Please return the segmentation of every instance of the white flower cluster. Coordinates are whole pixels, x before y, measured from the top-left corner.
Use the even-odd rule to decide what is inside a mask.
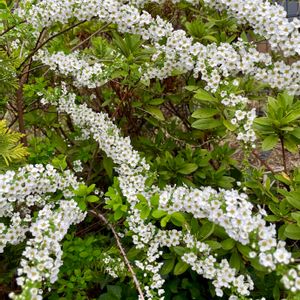
[[[284,277],[283,275],[282,281],[287,289],[288,289],[295,293],[300,291],[300,264],[299,266],[298,264],[297,269],[291,269]]]
[[[180,242],[185,245],[188,251],[180,257],[182,260],[191,266],[192,270],[203,276],[204,278],[212,280],[212,284],[215,286],[216,296],[223,297],[223,289],[228,288],[235,290],[238,295],[247,296],[250,294],[250,290],[254,288],[253,282],[249,276],[246,277],[242,275],[236,276],[236,270],[230,267],[228,262],[226,259],[222,259],[220,263],[217,261],[216,257],[212,255],[210,247],[206,244],[199,241],[189,233],[183,234],[180,232],[172,230],[169,238],[168,236],[168,232],[158,232],[158,238],[160,241],[162,246],[166,246],[170,247],[179,245]],[[191,251],[190,249],[196,249],[196,253],[195,250]]]
[[[71,115],[75,125],[82,129],[86,137],[92,136],[94,140],[98,142],[100,147],[118,166],[117,170],[118,170],[120,178],[120,185],[122,190],[126,191],[126,197],[129,199],[133,199],[133,204],[137,203],[136,193],[144,193],[144,184],[146,177],[140,174],[146,174],[149,169],[149,165],[142,159],[137,151],[133,149],[129,137],[122,137],[120,131],[116,125],[111,121],[106,113],[96,113],[94,112],[84,104],[84,105],[77,106],[75,103],[76,94],[65,94],[59,99],[59,112],[65,112]],[[126,181],[122,179],[126,177]]]
[[[88,63],[88,58],[80,58],[79,52],[75,52],[67,55],[62,52],[57,52],[53,54],[49,54],[47,50],[39,50],[39,52],[35,55],[34,59],[39,60],[43,63],[49,66],[51,70],[57,70],[62,74],[66,76],[72,76],[74,79],[74,85],[77,87],[82,87],[95,88],[102,85],[106,83],[108,75],[106,73],[101,63],[93,62],[95,63]]]
[[[79,0],[64,0],[60,1],[50,0],[41,0],[35,5],[31,5],[28,10],[25,4],[24,9],[19,9],[18,12],[19,16],[23,17],[37,29],[50,26],[57,22],[65,24],[73,17],[75,17],[79,20],[90,20],[94,17],[96,17],[101,21],[118,25],[118,30],[121,32],[128,32],[141,35],[145,40],[150,38],[156,41],[160,40],[163,37],[168,36],[173,29],[171,24],[158,17],[154,19],[152,17],[146,10],[141,15],[138,9],[134,6],[122,3],[122,1],[110,0]]]
[[[39,211],[38,216],[34,223],[30,227],[30,232],[33,238],[28,241],[25,249],[22,255],[21,266],[18,270],[18,274],[17,283],[23,288],[23,292],[19,295],[11,295],[11,299],[24,300],[28,299],[28,294],[30,294],[30,299],[42,299],[42,289],[38,289],[38,294],[36,294],[36,288],[28,288],[39,284],[45,280],[46,280],[53,284],[58,278],[59,269],[62,264],[62,251],[60,243],[66,234],[69,228],[72,224],[76,224],[82,222],[86,214],[81,211],[74,200],[60,200],[58,203],[58,207],[52,203],[44,206],[44,208]]]
[[[149,300],[153,299],[155,294],[162,296],[164,292],[162,288],[164,281],[159,273],[162,263],[157,263],[158,259],[162,254],[161,248],[165,246],[169,247],[178,245],[181,243],[190,245],[195,243],[191,235],[183,236],[181,232],[175,230],[171,231],[165,231],[157,229],[153,224],[141,219],[140,211],[134,207],[138,201],[136,194],[142,194],[149,198],[151,194],[160,190],[156,187],[152,187],[151,191],[146,192],[146,188],[145,183],[149,167],[139,155],[131,146],[129,138],[123,138],[120,134],[119,129],[109,120],[107,115],[103,113],[95,113],[85,105],[75,105],[75,94],[67,94],[65,90],[58,102],[60,111],[69,113],[74,123],[85,131],[90,133],[94,139],[98,142],[102,150],[118,164],[119,180],[122,192],[130,205],[129,215],[127,221],[130,229],[133,234],[132,238],[137,248],[143,249],[147,248],[147,259],[143,262],[137,262],[137,266],[145,272],[145,276],[150,276],[150,285],[145,287],[145,294]],[[216,270],[213,277],[217,276],[221,266],[215,259],[213,265]],[[208,245],[203,246],[203,243],[196,243],[199,251],[209,250]],[[220,281],[216,279],[216,287],[221,288]],[[244,286],[252,287],[247,285],[248,279],[244,282]],[[216,195],[218,195],[217,191],[213,190]],[[247,213],[251,215],[251,210]],[[207,217],[202,215],[197,217]],[[204,272],[200,273],[204,276]]]
[[[9,171],[3,174],[0,174],[0,217],[10,217],[10,225],[5,225],[4,223],[0,223],[0,253],[3,251],[7,243],[13,244],[17,244],[24,240],[26,232],[29,230],[29,225],[32,220],[32,208],[43,207],[50,198],[47,194],[60,190],[63,192],[65,198],[70,198],[73,194],[70,189],[78,186],[76,179],[72,173],[66,170],[61,176],[51,165],[44,166],[42,165],[28,165],[16,171]]]
[[[252,129],[253,123],[256,117],[256,109],[254,108],[249,111],[245,110],[245,107],[248,103],[248,99],[240,95],[230,94],[227,97],[227,91],[222,91],[224,98],[220,101],[224,105],[234,109],[234,118],[231,119],[231,124],[238,127],[239,132],[237,136],[237,140],[240,140],[247,144],[248,143],[252,143],[256,140],[256,136],[254,130]]]
[[[75,106],[75,94],[64,94],[59,101],[59,111],[69,113],[76,125],[82,129],[86,137],[92,137],[98,142],[100,147],[118,166],[120,187],[130,206],[129,215],[127,220],[136,246],[147,250],[147,259],[143,262],[137,262],[137,266],[151,274],[151,285],[144,288],[147,298],[152,300],[156,292],[160,297],[164,293],[162,286],[164,281],[158,273],[161,265],[158,261],[161,254],[160,248],[186,242],[186,236],[180,239],[180,233],[160,231],[153,224],[141,219],[139,210],[134,207],[138,201],[137,194],[143,194],[146,198],[156,192],[160,192],[160,208],[170,213],[180,211],[191,213],[196,218],[205,218],[224,227],[229,236],[243,244],[248,244],[258,239],[258,243],[254,245],[254,256],[258,254],[260,263],[272,270],[279,264],[288,264],[291,260],[291,255],[284,249],[285,244],[275,240],[276,231],[274,226],[267,226],[262,213],[252,214],[253,205],[247,201],[246,195],[233,191],[216,191],[211,188],[195,189],[169,187],[162,191],[155,187],[148,191],[145,184],[149,167],[136,151],[132,148],[129,138],[122,137],[119,130],[109,119],[107,115],[102,113],[96,114],[85,105]],[[61,1],[43,0],[32,6],[27,10],[20,10],[20,14],[26,17],[29,22],[37,28],[51,25],[56,22],[67,23],[70,18],[75,17],[80,20],[89,20],[95,16],[101,21],[117,24],[119,31],[140,34],[144,40],[149,40],[156,50],[151,63],[140,69],[144,80],[152,78],[166,78],[176,70],[182,72],[193,71],[196,78],[201,74],[201,78],[206,81],[208,90],[216,92],[224,77],[237,76],[240,72],[279,89],[286,89],[291,93],[300,94],[299,63],[288,66],[283,62],[272,63],[270,54],[263,54],[241,42],[232,45],[225,43],[218,46],[214,44],[206,46],[195,42],[182,30],[174,30],[171,24],[158,17],[152,18],[150,14],[144,11],[140,13],[138,8],[112,0],[65,0]],[[246,277],[224,278],[225,273],[233,274],[226,261],[216,262],[213,257],[204,263],[189,251],[182,258],[203,276],[213,276],[218,295],[222,295],[222,288],[229,285],[238,288],[241,295],[247,295],[253,284]],[[254,112],[250,112],[249,117],[243,110],[235,112],[236,122],[245,121],[244,133],[238,138],[250,140],[254,139],[249,127],[254,117]],[[213,5],[217,4],[220,9],[227,8],[232,14],[234,5],[239,2],[231,0],[228,7],[224,1],[214,1]],[[229,104],[244,100],[232,95],[224,96]],[[68,68],[63,67],[66,76],[77,72],[73,68],[68,74]],[[284,49],[286,54],[292,50],[289,45]],[[282,45],[275,38],[273,46]],[[55,67],[61,71],[57,60]],[[200,249],[205,246],[198,244]],[[287,36],[293,36],[290,31]]]
[[[261,211],[256,214],[252,213],[254,206],[249,202],[246,194],[241,194],[235,190],[223,190],[217,191],[209,187],[198,189],[183,187],[168,187],[161,191],[153,185],[148,192],[145,183],[149,167],[132,147],[128,138],[123,138],[115,125],[109,120],[107,115],[103,113],[95,113],[85,105],[75,105],[75,94],[67,94],[65,90],[58,102],[60,111],[69,113],[75,124],[91,135],[99,144],[102,150],[118,164],[120,187],[130,206],[129,214],[127,220],[130,229],[133,234],[133,240],[137,248],[147,249],[147,259],[143,262],[137,262],[137,266],[149,274],[151,283],[150,287],[145,289],[148,299],[153,299],[155,291],[162,296],[162,286],[164,282],[159,273],[161,265],[158,260],[162,253],[160,249],[165,246],[169,247],[178,245],[182,243],[188,245],[188,238],[179,232],[160,230],[153,224],[141,219],[139,210],[134,207],[138,201],[137,194],[143,194],[148,200],[152,194],[159,192],[160,196],[159,201],[159,208],[169,213],[178,212],[184,212],[191,213],[197,219],[205,218],[223,227],[231,238],[245,245],[250,244],[254,250],[249,254],[250,258],[258,255],[260,264],[271,270],[275,269],[277,265],[285,265],[291,262],[291,255],[285,248],[285,243],[281,241],[277,242],[276,237],[276,230],[274,226],[268,226],[263,218],[266,212]],[[241,278],[243,278],[245,290],[245,296],[252,287],[252,282],[247,278],[239,277],[229,282],[232,286],[239,287],[239,294],[242,290]],[[227,263],[214,261],[214,268],[219,271],[213,274],[217,275],[220,271],[223,275],[228,271]],[[225,279],[214,277],[216,288],[226,287]],[[196,244],[198,248],[203,249],[203,244]],[[229,98],[237,103],[239,99]],[[224,274],[220,270],[224,267],[226,271]],[[202,270],[202,275],[207,274]],[[218,290],[220,296],[222,291]]]
[[[163,263],[154,263],[161,257],[162,253],[161,247],[168,247],[181,246],[186,247],[186,252],[181,256],[181,260],[190,265],[192,270],[207,279],[210,279],[215,287],[217,296],[222,297],[223,295],[223,289],[227,288],[231,289],[240,296],[248,296],[253,288],[253,283],[250,277],[241,275],[236,277],[236,270],[230,267],[228,262],[225,258],[220,262],[218,262],[216,257],[212,255],[210,247],[206,244],[197,240],[195,237],[188,232],[186,234],[174,229],[172,230],[158,230],[155,236],[149,245],[146,261],[142,262],[136,260],[136,265],[145,272],[151,274],[149,287],[145,288],[147,298],[151,300],[154,295],[153,290],[156,289],[159,296],[164,294],[163,286],[164,280],[159,274],[159,270]],[[162,296],[160,299],[164,299]]]
[[[215,287],[216,295],[221,298],[224,294],[222,288],[229,288],[233,287],[237,289],[237,294],[244,296],[250,296],[250,290],[253,290],[254,286],[253,282],[249,276],[240,275],[237,277],[235,277],[236,270],[230,267],[228,261],[224,259],[216,266],[216,258],[212,255],[206,256],[208,257],[202,256],[198,257],[194,252],[190,252],[183,255],[182,260],[192,266],[192,270],[203,276],[204,278],[211,279],[213,284]]]
[[[152,78],[158,78],[162,79],[171,76],[174,71],[179,71],[183,73],[193,70],[195,78],[201,75],[201,79],[205,81],[209,90],[215,92],[224,78],[231,76],[236,76],[240,73],[251,76],[260,82],[268,84],[272,87],[288,91],[292,94],[300,94],[299,68],[300,64],[296,62],[291,65],[287,65],[283,61],[273,62],[270,54],[266,53],[261,53],[254,48],[241,41],[232,44],[224,43],[217,45],[214,43],[205,46],[197,42],[194,44],[192,38],[187,37],[183,30],[175,30],[167,39],[166,43],[155,44],[156,52],[153,56],[153,62],[145,66],[143,70],[143,79],[146,81]],[[157,65],[154,64],[157,60]]]
[[[248,200],[247,194],[239,194],[236,190],[221,190],[218,192],[210,187],[206,187],[201,189],[192,189],[184,187],[174,187],[168,186],[160,195],[160,209],[169,213],[178,212],[186,212],[190,213],[196,218],[206,218],[215,224],[222,226],[230,237],[244,245],[251,244],[254,249],[259,255],[259,262],[264,266],[272,270],[276,269],[276,265],[284,264],[288,264],[292,261],[291,254],[285,248],[285,242],[281,241],[277,242],[276,237],[276,230],[274,225],[267,226],[266,222],[263,218],[265,212],[263,211],[255,215],[252,212],[254,207]]]
[[[245,0],[241,1],[237,0],[204,0],[204,4],[218,10],[225,10],[241,24],[248,24],[253,28],[255,33],[264,37],[269,41],[272,48],[278,51],[282,51],[285,56],[289,56],[297,54],[300,54],[300,48],[299,44],[300,40],[300,32],[299,34],[300,23],[299,19],[295,18],[290,22],[287,17],[287,13],[284,7],[273,1],[272,2],[260,0]],[[130,3],[142,7],[145,3],[152,2],[161,3],[166,1],[162,0],[131,0]],[[188,0],[186,1],[196,6],[200,4],[200,0]],[[176,3],[181,2],[178,0],[171,0],[172,3]]]
[[[56,280],[59,267],[61,264],[61,252],[59,243],[65,234],[70,225],[82,221],[85,216],[80,210],[77,205],[71,198],[74,195],[72,190],[78,188],[78,182],[74,176],[70,171],[66,171],[61,174],[50,165],[45,166],[41,165],[28,165],[21,168],[17,171],[8,171],[0,176],[0,219],[5,217],[6,223],[0,223],[0,252],[2,252],[7,243],[13,244],[17,244],[25,240],[29,233],[33,236],[28,242],[21,261],[21,268],[17,270],[19,276],[17,283],[24,288],[23,293],[19,296],[11,295],[17,299],[25,299],[24,293],[32,293],[32,299],[40,299],[40,290],[34,288],[35,285],[39,285],[43,280],[49,280],[53,282]],[[57,207],[50,195],[56,192],[62,192],[63,196],[66,200],[59,200]],[[33,214],[41,208],[36,219]]]
[[[240,24],[248,24],[253,28],[255,33],[261,35],[267,39],[274,50],[282,51],[285,56],[290,56],[296,54],[300,54],[300,35],[299,31],[300,25],[300,21],[295,18],[290,23],[287,17],[287,13],[284,8],[284,7],[275,2],[264,1],[260,0],[245,0],[241,1],[237,0],[204,0],[204,3],[219,10],[225,10],[237,19]]]
[[[75,172],[82,172],[83,170],[83,168],[81,160],[77,160],[73,161],[73,168]]]
[[[109,255],[106,253],[105,252],[103,259],[102,259],[104,264],[105,264],[104,268],[105,270],[111,277],[116,278],[120,277],[120,274],[124,274],[126,271],[126,267],[124,261],[120,258],[114,258]]]
[[[168,78],[175,70],[182,72],[193,71],[196,77],[201,72],[202,79],[206,81],[208,86],[212,91],[216,90],[223,76],[236,75],[240,72],[252,76],[256,79],[279,89],[286,89],[292,94],[300,94],[300,63],[296,62],[291,66],[287,65],[282,61],[272,64],[272,57],[268,54],[259,53],[255,48],[246,46],[241,42],[232,44],[224,43],[218,46],[214,43],[206,46],[198,42],[194,43],[193,39],[187,36],[184,30],[174,30],[171,24],[158,17],[154,18],[146,11],[140,12],[136,7],[113,0],[102,1],[98,0],[89,1],[85,0],[80,0],[80,6],[77,0],[68,0],[58,1],[43,0],[31,6],[29,10],[20,10],[19,13],[25,17],[36,28],[49,26],[56,22],[67,23],[72,16],[80,20],[89,20],[96,16],[100,21],[117,24],[119,32],[126,32],[141,35],[144,40],[149,40],[156,49],[152,63],[141,68],[141,73],[146,81],[152,78]],[[62,62],[55,62],[56,65],[64,64],[64,57],[61,57]],[[163,58],[163,64],[160,63]],[[81,62],[81,64],[90,64]]]
[[[26,14],[27,20],[35,26],[39,25],[48,26],[56,22],[66,23],[72,17],[76,17],[81,20],[88,19],[97,16],[101,21],[114,23],[118,25],[119,31],[140,34],[144,40],[149,39],[156,51],[152,58],[152,62],[146,64],[140,68],[142,80],[147,81],[152,78],[164,79],[172,75],[174,71],[186,72],[193,71],[196,78],[201,74],[201,79],[206,82],[206,89],[214,92],[219,88],[223,78],[237,75],[241,73],[252,76],[260,82],[267,83],[272,87],[287,91],[291,94],[300,94],[300,62],[295,62],[290,66],[281,61],[272,63],[272,58],[270,54],[260,52],[241,41],[233,44],[223,43],[218,46],[214,43],[206,46],[193,40],[182,30],[174,30],[171,24],[158,17],[154,18],[144,10],[141,14],[136,7],[112,0],[99,1],[95,0],[87,4],[85,0],[79,2],[83,5],[79,7],[77,1],[64,1],[56,2],[43,0],[32,6]],[[42,62],[49,64],[52,69],[58,69],[63,75],[72,75],[75,79],[75,85],[80,86],[94,87],[102,85],[109,80],[109,68],[97,63],[91,66],[83,57],[79,58],[77,53],[66,55],[60,52],[51,55],[43,50],[40,55]],[[237,110],[236,116],[232,121],[234,125],[239,125],[237,139],[246,143],[252,143],[256,138],[252,126],[255,116],[255,112],[253,108],[250,112]],[[57,13],[49,15],[48,9]]]

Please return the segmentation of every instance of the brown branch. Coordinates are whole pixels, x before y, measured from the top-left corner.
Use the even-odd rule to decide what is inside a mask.
[[[284,143],[284,140],[282,136],[280,138],[281,145],[282,155],[283,163],[284,171],[287,175],[288,173],[287,168],[286,155]]]
[[[254,150],[253,149],[252,153],[257,160],[262,164],[274,175],[275,175],[275,172],[271,166],[270,167],[268,163],[267,165],[267,162],[260,158],[259,154]]]
[[[79,48],[82,45],[94,36],[103,30],[111,24],[109,23],[106,24],[99,29],[93,33],[88,37],[81,42],[77,45],[72,48],[71,50],[72,52]]]
[[[86,20],[79,22],[65,29],[64,30],[53,35],[47,39],[42,43],[38,46],[33,49],[19,66],[17,69],[18,70],[19,70],[23,67],[27,60],[28,60],[33,57],[35,53],[50,41],[56,37],[82,24],[86,22]]]
[[[145,300],[140,284],[130,263],[127,257],[124,249],[121,243],[118,235],[114,228],[103,215],[95,210],[90,210],[89,212],[93,215],[100,219],[106,225],[107,225],[112,232],[116,240],[117,244],[118,247],[129,270],[132,276],[134,283],[139,294],[141,300]]]
[[[37,66],[30,69],[26,71],[25,71],[19,75],[23,75],[31,72],[37,69],[39,69],[44,67],[47,66],[43,64],[38,66]]]
[[[9,32],[9,31],[13,29],[17,26],[21,24],[27,22],[24,20],[19,23],[7,28],[7,29],[0,33],[0,37],[4,35]]]
[[[26,82],[27,82],[29,74],[30,73],[26,72],[23,74],[19,75],[19,86],[16,92],[16,104],[18,119],[19,131],[24,135],[21,139],[22,143],[26,146],[27,146],[27,140],[25,127],[24,114],[25,105],[24,107],[23,87]],[[42,40],[45,30],[44,28],[40,33],[40,34],[35,45],[34,50],[39,48],[40,44],[41,39]],[[23,71],[28,71],[30,68],[32,61],[32,56],[28,58],[30,59],[29,63],[25,66]]]

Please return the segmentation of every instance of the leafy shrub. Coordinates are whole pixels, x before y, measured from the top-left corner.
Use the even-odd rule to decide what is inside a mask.
[[[134,299],[279,299],[298,300],[300,296],[299,242],[300,238],[300,174],[298,160],[300,137],[299,127],[300,111],[298,100],[300,94],[299,67],[299,20],[289,21],[283,8],[272,1],[255,0],[249,1],[114,1],[63,0],[19,1],[1,0],[0,14],[3,21],[0,26],[0,72],[1,88],[0,155],[3,161],[0,177],[0,224],[1,296],[16,299],[95,299],[103,300]],[[264,53],[255,46],[262,41],[269,42],[270,52]],[[7,129],[6,118],[13,129]]]

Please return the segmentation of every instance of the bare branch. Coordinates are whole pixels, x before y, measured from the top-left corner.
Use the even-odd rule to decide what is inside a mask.
[[[105,225],[107,225],[112,232],[116,240],[117,244],[118,247],[129,270],[132,276],[134,283],[139,294],[141,300],[145,300],[140,284],[130,263],[127,257],[124,249],[121,243],[118,235],[114,228],[103,215],[95,210],[90,210],[89,212],[100,219]]]
[[[50,41],[56,37],[78,26],[86,22],[86,20],[79,22],[65,29],[64,30],[53,35],[32,50],[20,65],[17,69],[18,70],[20,70],[26,62],[28,60],[33,57],[35,53]]]
[[[72,52],[79,48],[82,45],[94,36],[102,31],[111,24],[109,23],[106,24],[99,29],[93,33],[88,37],[78,44],[79,45],[74,46],[71,50]]]

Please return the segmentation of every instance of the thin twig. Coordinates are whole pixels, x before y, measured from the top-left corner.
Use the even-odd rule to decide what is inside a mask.
[[[41,48],[50,41],[56,37],[78,26],[86,22],[86,20],[83,21],[79,22],[69,27],[64,30],[53,35],[46,40],[37,47],[32,51],[28,54],[28,55],[20,65],[17,69],[19,71],[26,62],[29,59]]]
[[[0,37],[4,35],[9,32],[9,31],[13,29],[17,26],[21,24],[27,22],[25,20],[21,21],[21,22],[10,27],[5,30],[4,31],[0,33]]]
[[[137,290],[139,294],[141,300],[145,300],[140,284],[130,263],[127,257],[124,249],[121,243],[118,235],[114,228],[102,214],[94,210],[90,210],[89,212],[100,219],[106,225],[107,225],[112,232],[116,240],[117,244],[118,247],[129,270],[131,274]]]
[[[284,171],[287,175],[288,174],[287,167],[286,158],[286,154],[285,150],[284,141],[283,137],[280,137],[281,147],[282,152],[282,156]]]
[[[99,29],[93,33],[88,37],[81,42],[77,45],[72,48],[71,50],[72,52],[79,48],[82,45],[94,36],[103,30],[111,24],[109,23],[106,24]]]
[[[267,162],[262,159],[261,158],[258,153],[254,150],[253,149],[252,153],[255,157],[258,160],[274,175],[276,174],[272,167],[267,164]]]
[[[31,72],[37,69],[42,68],[48,65],[43,64],[38,66],[37,66],[30,69],[26,71],[25,71],[19,75],[23,75]]]

